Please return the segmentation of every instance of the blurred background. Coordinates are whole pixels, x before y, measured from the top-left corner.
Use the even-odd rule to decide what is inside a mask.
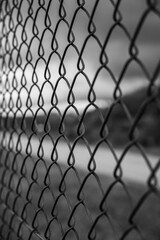
[[[29,0],[0,1],[0,27],[1,31],[0,40],[0,78],[0,147],[0,238],[9,240],[22,239],[97,239],[160,240],[159,219],[160,207],[159,203],[160,175],[159,145],[160,141],[160,30],[160,1],[152,0],[131,1],[125,0],[85,0],[41,0],[37,1]]]
[[[48,112],[50,116],[46,124],[50,125],[51,130],[56,131],[61,122],[60,112],[61,116],[65,113],[64,121],[66,126],[67,136],[73,140],[77,137],[77,130],[80,116],[85,112],[84,122],[86,131],[86,136],[89,141],[94,142],[100,138],[100,132],[105,118],[108,119],[109,108],[120,97],[127,110],[124,110],[121,104],[117,104],[108,120],[106,120],[106,128],[110,129],[110,139],[118,145],[128,141],[128,134],[141,105],[147,100],[149,89],[153,89],[156,99],[150,102],[147,106],[137,125],[141,142],[147,146],[154,146],[159,144],[159,110],[160,106],[159,99],[159,89],[160,79],[158,71],[159,65],[160,47],[159,15],[160,3],[156,2],[156,8],[149,7],[145,0],[128,1],[124,0],[119,2],[100,0],[102,1],[93,1],[89,0],[78,4],[76,1],[68,0],[59,2],[60,1],[40,2],[35,1],[30,4],[24,0],[19,8],[14,7],[10,18],[5,18],[6,30],[10,30],[2,42],[2,46],[6,44],[10,49],[5,56],[5,60],[9,67],[4,66],[2,76],[2,84],[5,97],[2,97],[3,116],[12,109],[11,118],[15,112],[21,122],[24,113],[26,117],[26,124],[31,130],[31,125],[36,125],[35,129],[43,133]],[[33,114],[37,115],[33,121]],[[101,111],[102,119],[98,112]],[[13,43],[14,49],[10,48]],[[131,122],[128,117],[129,113]]]

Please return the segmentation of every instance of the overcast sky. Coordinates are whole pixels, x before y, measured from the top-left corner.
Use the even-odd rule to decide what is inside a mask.
[[[25,75],[28,88],[32,85],[32,81],[38,81],[37,85],[41,88],[46,80],[46,77],[50,75],[49,81],[55,86],[59,77],[59,72],[60,60],[57,53],[61,55],[61,59],[65,51],[64,63],[66,70],[66,78],[72,85],[74,77],[78,71],[77,67],[78,57],[79,56],[75,49],[75,45],[80,53],[85,40],[89,35],[88,29],[89,19],[94,7],[95,0],[86,0],[84,7],[78,10],[77,0],[63,0],[66,15],[63,21],[58,14],[64,15],[63,8],[59,11],[59,1],[52,0],[49,9],[48,6],[49,2],[48,0],[41,9],[37,1],[33,1],[33,5],[30,9],[30,13],[32,17],[28,17],[29,6],[27,1],[23,1],[20,11],[23,22],[16,27],[18,10],[15,8],[11,16],[14,20],[15,28],[15,35],[18,40],[18,48],[22,58],[22,68],[25,67]],[[138,57],[143,63],[151,76],[160,58],[160,17],[151,11],[147,17],[135,42],[139,52]],[[99,58],[101,53],[101,49],[94,37],[90,37],[86,44],[82,57],[85,65],[84,73],[88,76],[88,83],[86,76],[81,74],[77,76],[73,90],[78,98],[87,99],[89,88],[96,75],[97,69],[101,66]],[[130,42],[122,28],[116,26],[111,35],[105,47],[105,51],[109,61],[106,66],[110,68],[117,81],[126,61],[130,58],[129,51]],[[113,19],[115,6],[108,0],[100,0],[95,11],[93,19],[96,29],[95,35],[99,40],[103,47],[111,27],[116,23]],[[133,38],[135,31],[140,20],[147,7],[145,0],[133,0],[135,1],[122,0],[119,6],[119,10],[123,19],[120,21],[132,38]],[[101,70],[97,76],[94,87],[95,92],[98,98],[106,98],[112,96],[115,86],[114,81],[106,70]],[[148,82],[143,80],[144,74],[139,66],[133,62],[128,68],[121,86],[125,92],[140,86]],[[69,88],[65,81],[60,81],[57,88],[57,93],[60,99],[67,99]],[[48,82],[44,87],[42,92],[46,102],[50,101],[53,90]],[[74,34],[75,38],[74,44],[66,49],[69,44],[67,39],[69,27],[73,21],[72,30]],[[58,45],[57,52],[53,54],[51,45],[55,31]],[[39,89],[35,87],[31,91],[32,101],[37,101]],[[20,84],[23,73],[22,69],[17,69],[15,75]],[[26,66],[27,60],[27,53],[29,60],[28,47],[32,57],[31,61],[35,69],[35,75],[30,63]],[[12,46],[14,35],[11,31],[8,38]],[[12,56],[14,60],[17,58],[17,52],[15,51]],[[42,53],[42,49],[40,49],[40,43],[43,45],[44,55]],[[13,83],[13,75],[9,74],[10,80]],[[48,8],[49,19],[46,16],[46,9]],[[40,53],[44,58],[38,61]],[[157,7],[160,12],[160,0]],[[45,20],[48,25],[48,30],[46,29]],[[46,63],[48,63],[48,72],[46,69]],[[6,24],[8,23],[8,18],[5,18]],[[52,46],[56,47],[56,41]]]
[[[139,50],[139,57],[144,63],[151,73],[160,57],[160,13],[159,16],[152,12],[150,12],[147,17],[136,40],[136,44]],[[70,26],[74,18],[74,23],[72,28],[75,38],[75,45],[78,46],[78,50],[80,51],[86,37],[89,35],[88,30],[89,18],[84,9],[86,9],[91,16],[96,0],[87,0],[83,8],[76,12],[78,8],[77,1],[73,0],[65,0],[63,1],[66,13],[65,19]],[[106,45],[106,53],[109,59],[109,65],[116,75],[120,72],[127,58],[129,58],[128,50],[130,45],[130,41],[121,28],[117,26],[113,31]],[[122,24],[129,33],[132,38],[143,13],[149,8],[146,4],[146,0],[133,0],[135,1],[122,0],[119,6],[119,10],[122,17]],[[110,0],[100,0],[95,11],[93,19],[96,29],[95,35],[98,37],[102,45],[103,45],[111,28],[114,24],[113,16],[115,7],[113,5]],[[83,56],[86,61],[91,61],[94,69],[95,69],[96,64],[99,64],[99,56],[101,50],[96,41],[91,37],[86,46]],[[61,21],[56,32],[56,38],[58,42],[58,52],[62,55],[68,42],[67,39],[68,31],[68,27],[65,21]],[[46,12],[42,8],[37,12],[38,7],[39,9],[38,1],[33,1],[32,10],[33,8],[33,17],[36,16],[36,25],[39,32],[38,36],[40,39],[45,28],[46,28],[44,22]],[[51,23],[50,29],[55,32],[58,22],[60,19],[59,13],[63,15],[63,9],[59,11],[59,0],[55,1],[52,0],[48,11]],[[43,38],[42,44],[46,53],[45,57],[47,58],[51,52],[50,44],[53,36],[50,31],[46,31]],[[33,35],[32,31],[33,24],[33,20],[29,18],[25,27],[29,43]],[[31,46],[31,51],[34,52],[33,56],[33,60],[37,58],[37,56],[39,41],[35,38]],[[23,3],[21,8],[23,13],[24,23],[28,16],[27,9],[28,8],[27,1]],[[66,58],[76,58],[77,57],[74,49],[71,46],[67,51]],[[140,74],[133,65],[129,71],[129,74],[137,75]],[[22,32],[21,28],[17,28],[17,33],[20,36]],[[47,9],[49,1],[46,1],[46,5],[43,7]],[[158,1],[158,7],[160,12],[160,1]],[[21,36],[19,39],[19,43],[21,43]],[[26,51],[25,46],[22,50]]]

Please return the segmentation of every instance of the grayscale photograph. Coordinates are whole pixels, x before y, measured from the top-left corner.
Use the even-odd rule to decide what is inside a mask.
[[[0,240],[160,240],[160,0],[4,0],[0,0]]]

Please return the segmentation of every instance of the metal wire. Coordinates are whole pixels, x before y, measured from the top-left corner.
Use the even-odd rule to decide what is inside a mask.
[[[128,2],[124,0],[112,0],[108,1],[100,0],[91,1],[83,0],[72,1],[62,0],[13,0],[9,1],[1,0],[0,5],[0,115],[0,238],[4,240],[73,239],[111,239],[128,240],[151,239],[158,240],[160,235],[159,225],[160,213],[160,163],[159,152],[160,136],[159,132],[160,112],[160,57],[159,47],[160,5],[158,0]]]

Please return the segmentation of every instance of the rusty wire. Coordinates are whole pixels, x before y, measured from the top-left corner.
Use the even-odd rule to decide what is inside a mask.
[[[0,85],[0,130],[0,238],[4,240],[21,239],[25,240],[52,239],[135,239],[159,239],[160,234],[158,222],[160,218],[160,184],[160,161],[158,149],[160,141],[159,133],[160,107],[160,89],[159,85],[160,69],[159,45],[160,7],[158,0],[151,0],[132,3],[124,0],[97,0],[93,1],[85,0],[70,1],[66,0],[41,0],[37,1],[29,0],[1,0],[0,5]],[[126,177],[125,163],[130,161],[130,153],[134,153],[135,163],[137,157],[147,171],[142,183],[137,183],[138,173],[135,172],[134,179],[130,180]],[[143,86],[128,94],[124,90],[123,85],[132,90],[132,81],[138,77],[142,78]],[[100,92],[105,92],[106,106],[99,106],[99,91],[96,84],[102,84]],[[105,162],[112,161],[112,168],[103,169],[103,174],[98,171],[102,158]],[[80,93],[85,101],[85,105],[81,111],[77,104],[81,98]],[[112,61],[115,53],[117,63],[119,67],[115,67]],[[133,27],[129,25],[129,19],[134,19]],[[84,160],[83,170],[79,167]],[[152,154],[156,160],[152,161]],[[101,74],[104,79],[101,83]],[[148,45],[142,45],[148,41]],[[146,58],[151,57],[150,61]]]

